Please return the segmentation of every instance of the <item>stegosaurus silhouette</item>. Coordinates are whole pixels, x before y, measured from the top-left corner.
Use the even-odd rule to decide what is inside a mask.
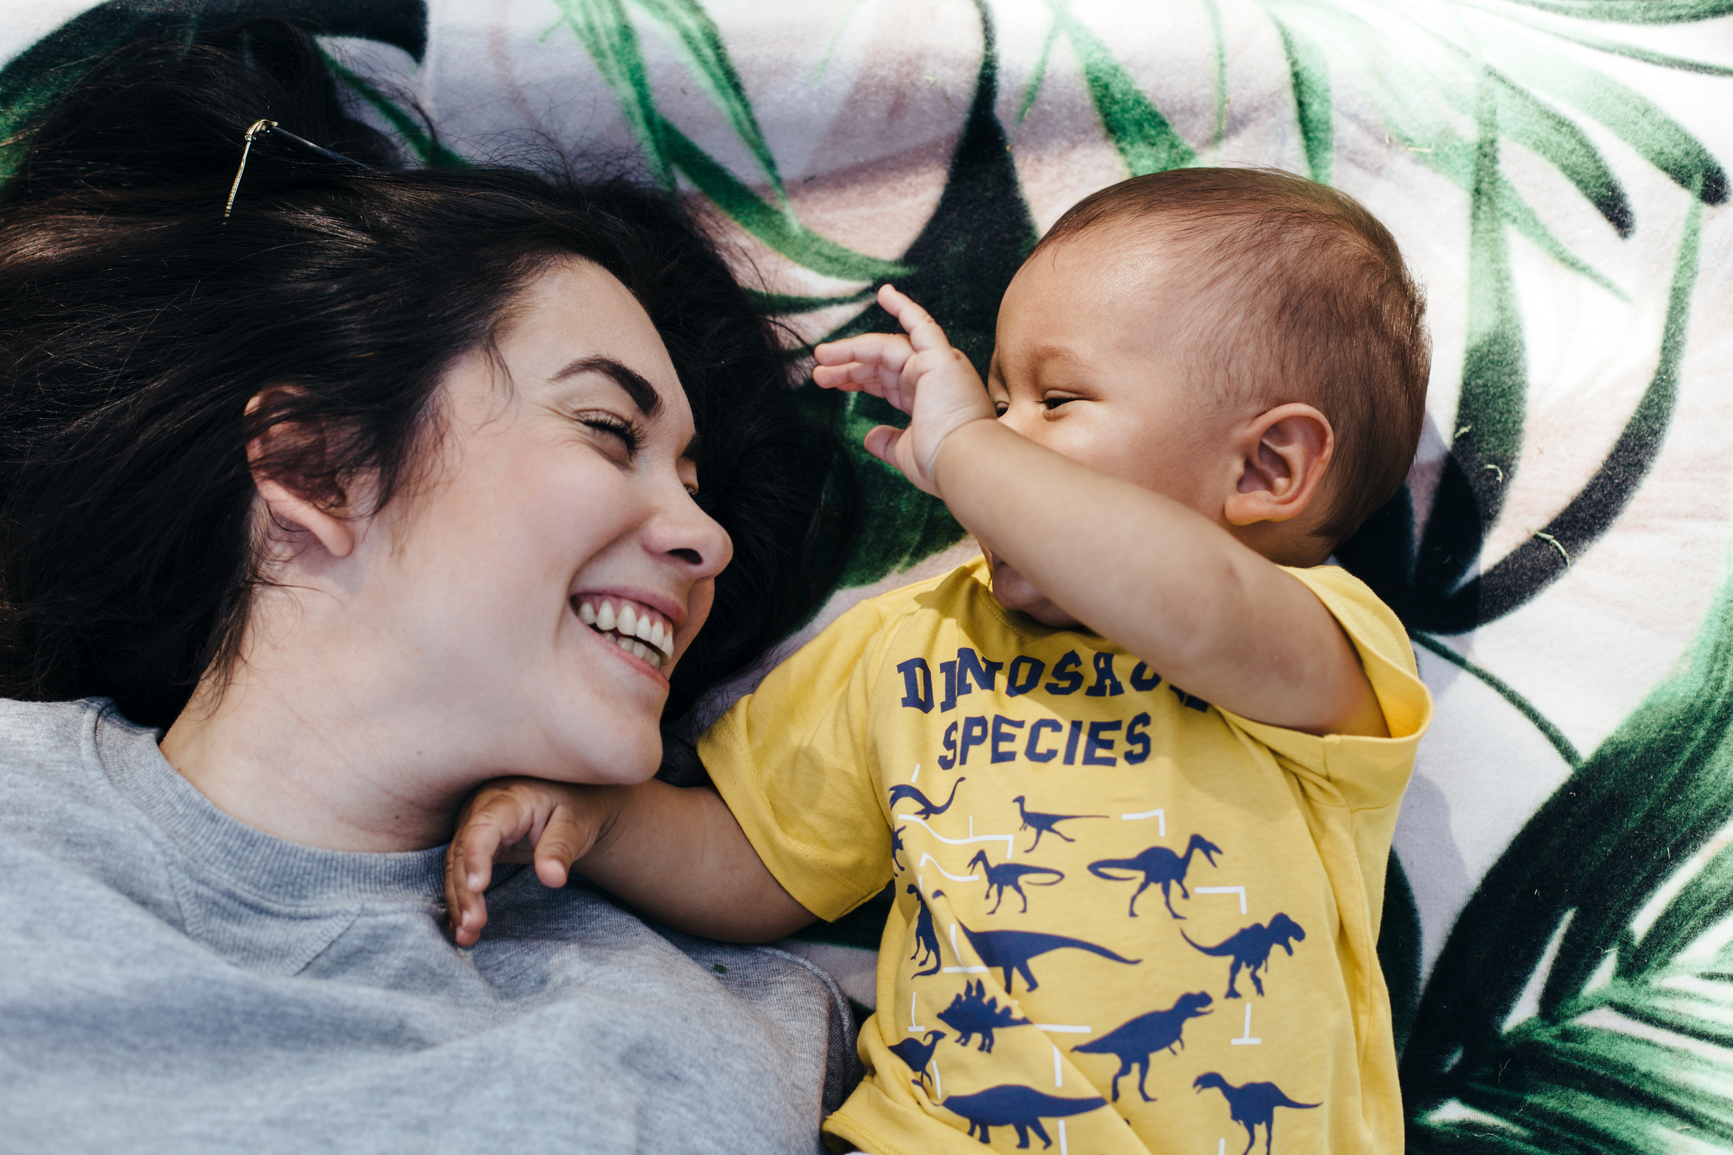
[[[1027,1025],[1030,1020],[1017,1016],[1012,1007],[999,1005],[996,998],[985,993],[984,980],[966,983],[964,994],[955,996],[949,1006],[938,1012],[937,1018],[957,1032],[956,1043],[967,1046],[975,1034],[981,1035],[977,1050],[988,1054],[993,1050],[996,1029],[1019,1025]]]

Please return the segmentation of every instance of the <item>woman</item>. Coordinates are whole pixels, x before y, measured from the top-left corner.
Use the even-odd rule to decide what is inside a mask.
[[[310,38],[264,23],[186,43],[139,45],[102,64],[13,146],[17,167],[0,203],[0,687],[0,879],[0,1113],[18,1150],[465,1149],[501,1142],[574,1150],[811,1151],[848,1059],[846,1011],[825,979],[788,956],[660,935],[589,890],[546,891],[525,871],[490,892],[493,935],[472,953],[455,948],[440,923],[441,847],[462,796],[502,772],[574,781],[638,781],[657,770],[665,700],[683,710],[709,682],[740,668],[810,608],[799,567],[829,536],[820,497],[837,463],[830,442],[793,412],[773,339],[697,232],[652,198],[504,170],[392,172],[389,145],[345,115]],[[714,605],[721,629],[694,641]]]

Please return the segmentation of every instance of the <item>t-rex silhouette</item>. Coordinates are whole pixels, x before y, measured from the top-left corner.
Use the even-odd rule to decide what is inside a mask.
[[[916,885],[907,884],[906,891],[915,896],[919,908],[915,928],[916,948],[910,959],[920,965],[924,965],[926,957],[930,955],[931,965],[929,969],[915,972],[914,978],[936,973],[940,970],[942,962],[939,950],[939,940],[931,911]],[[944,893],[935,891],[935,897]]]
[[[1150,886],[1159,884],[1170,915],[1176,919],[1184,919],[1171,907],[1170,886],[1177,883],[1184,898],[1191,898],[1184,881],[1193,854],[1201,850],[1212,866],[1216,865],[1215,855],[1225,852],[1194,832],[1183,857],[1162,846],[1150,847],[1132,858],[1101,860],[1090,864],[1089,871],[1101,878],[1118,881],[1129,881],[1131,876],[1115,874],[1109,871],[1127,871],[1143,874],[1143,880],[1130,901],[1130,916],[1136,917],[1135,904],[1138,897]]]
[[[1017,1016],[1012,1007],[999,1007],[997,999],[986,994],[983,982],[966,983],[964,993],[954,997],[950,1005],[938,1013],[937,1018],[957,1032],[956,1043],[966,1047],[976,1033],[981,1036],[977,1049],[984,1053],[993,1051],[996,1030],[1017,1025],[1027,1025],[1030,1020]]]
[[[1018,1148],[1028,1148],[1031,1129],[1050,1149],[1051,1139],[1040,1123],[1040,1118],[1058,1118],[1078,1115],[1106,1106],[1106,1101],[1099,1097],[1080,1099],[1051,1096],[1024,1086],[1004,1084],[966,1095],[953,1095],[941,1102],[945,1108],[969,1121],[969,1137],[975,1137],[978,1131],[982,1144],[990,1144],[990,1127],[1012,1126],[1019,1136]]]
[[[1051,886],[1064,879],[1063,873],[1053,868],[1007,863],[991,865],[984,851],[978,851],[968,864],[971,869],[979,862],[986,875],[988,896],[992,898],[995,888],[998,892],[994,907],[986,913],[996,913],[1002,900],[1004,891],[1008,888],[1018,893],[1023,902],[1022,913],[1026,913],[1028,905],[1027,897],[1022,888],[1024,878],[1036,874],[1046,874],[1055,876],[1048,881],[1031,880],[1030,885]]]
[[[1035,832],[1035,838],[1026,853],[1032,853],[1038,845],[1042,833],[1050,832],[1068,842],[1076,841],[1057,829],[1057,822],[1082,818],[1106,818],[1102,815],[1069,815],[1051,814],[1027,811],[1025,807],[1025,797],[1020,795],[1013,799],[1019,809],[1022,821],[1019,831],[1032,828]]]
[[[1255,1128],[1261,1124],[1266,1130],[1266,1155],[1271,1155],[1274,1111],[1279,1107],[1310,1109],[1321,1105],[1295,1102],[1280,1091],[1275,1084],[1267,1082],[1250,1082],[1237,1087],[1230,1084],[1218,1073],[1211,1072],[1197,1076],[1193,1088],[1198,1091],[1212,1087],[1221,1091],[1229,1106],[1231,1119],[1245,1127],[1248,1133],[1248,1145],[1240,1155],[1249,1155],[1255,1142]]]
[[[1030,960],[1039,955],[1058,949],[1077,949],[1087,951],[1123,964],[1134,965],[1142,960],[1125,958],[1103,947],[1082,940],[1054,934],[1011,930],[973,931],[959,921],[958,925],[985,966],[1002,970],[1006,992],[1014,994],[1013,972],[1022,975],[1029,991],[1037,990],[1038,985],[1029,966]]]
[[[1136,1069],[1138,1073],[1138,1091],[1146,1103],[1156,1101],[1145,1090],[1145,1081],[1155,1052],[1165,1049],[1175,1055],[1183,1046],[1182,1031],[1186,1020],[1212,1013],[1205,1009],[1213,1000],[1205,991],[1182,994],[1170,1009],[1148,1013],[1133,1019],[1096,1039],[1073,1048],[1073,1053],[1109,1054],[1118,1058],[1120,1066],[1112,1081],[1112,1099],[1118,1102],[1117,1081]]]
[[[943,1031],[931,1030],[925,1034],[925,1039],[909,1038],[886,1048],[917,1075],[913,1082],[916,1087],[922,1087],[928,1076],[927,1068],[938,1043],[947,1037]]]
[[[1284,948],[1291,958],[1294,952],[1292,942],[1305,940],[1305,931],[1287,915],[1277,912],[1268,924],[1256,924],[1242,929],[1214,947],[1202,945],[1192,940],[1181,930],[1182,937],[1197,950],[1208,955],[1232,958],[1229,982],[1225,998],[1241,998],[1235,988],[1235,980],[1242,967],[1247,968],[1259,997],[1265,994],[1258,971],[1266,966],[1272,949],[1277,946]]]
[[[897,784],[889,790],[890,805],[893,809],[900,801],[911,800],[916,801],[917,807],[914,816],[924,819],[943,813],[950,808],[954,800],[957,789],[966,778],[960,776],[953,784],[946,802],[942,805],[935,805],[916,787],[910,784]]]

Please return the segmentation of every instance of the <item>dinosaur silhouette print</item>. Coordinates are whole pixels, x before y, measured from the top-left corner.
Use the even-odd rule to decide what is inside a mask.
[[[969,1135],[989,1145],[991,1128],[1009,1126],[1016,1129],[1019,1139],[1018,1148],[1028,1148],[1030,1130],[1043,1141],[1044,1147],[1052,1147],[1051,1138],[1039,1122],[1043,1118],[1060,1118],[1082,1114],[1106,1106],[1106,1101],[1099,1097],[1082,1099],[1051,1096],[1024,1086],[1004,1084],[966,1095],[953,1095],[942,1102],[945,1108],[969,1121]]]
[[[1136,917],[1135,903],[1140,895],[1151,886],[1159,884],[1170,915],[1176,919],[1184,919],[1171,906],[1170,886],[1177,884],[1184,898],[1192,897],[1184,882],[1193,854],[1201,850],[1212,866],[1216,865],[1215,855],[1225,853],[1218,847],[1194,832],[1183,857],[1162,846],[1150,847],[1132,858],[1100,860],[1089,865],[1090,872],[1101,878],[1117,881],[1127,881],[1140,872],[1143,878],[1130,903],[1130,916]],[[1111,871],[1133,872],[1124,876]]]
[[[1086,818],[1102,818],[1107,817],[1102,815],[1066,815],[1029,812],[1025,806],[1025,796],[1014,797],[1020,813],[1022,823],[1018,830],[1031,829],[1035,830],[1035,837],[1031,845],[1025,853],[1031,853],[1037,848],[1042,833],[1051,833],[1068,842],[1076,842],[1057,828],[1057,822]]]
[[[1248,1134],[1248,1145],[1240,1155],[1249,1155],[1255,1142],[1255,1128],[1262,1125],[1266,1131],[1266,1155],[1271,1155],[1274,1113],[1277,1107],[1310,1109],[1321,1105],[1295,1102],[1280,1091],[1275,1084],[1267,1082],[1250,1082],[1237,1087],[1230,1084],[1218,1073],[1211,1072],[1197,1076],[1193,1088],[1199,1092],[1208,1088],[1217,1088],[1228,1101],[1231,1119],[1245,1127]]]
[[[973,931],[959,921],[958,925],[985,966],[1002,970],[1006,992],[1014,995],[1013,973],[1019,974],[1025,979],[1027,990],[1032,991],[1039,987],[1028,964],[1034,957],[1059,949],[1076,949],[1090,952],[1123,964],[1134,965],[1141,960],[1125,958],[1106,948],[1082,940],[1054,934],[1011,930]]]
[[[963,994],[955,996],[949,1006],[937,1014],[938,1019],[957,1032],[956,1043],[967,1047],[975,1034],[981,1035],[977,1050],[987,1054],[993,1050],[996,1030],[1017,1025],[1027,1025],[1029,1020],[1016,1015],[1012,1007],[1000,1007],[996,998],[986,994],[983,982],[967,983]]]
[[[907,800],[915,801],[917,807],[913,816],[925,819],[945,812],[953,803],[957,789],[966,778],[959,777],[953,784],[949,795],[944,805],[935,805],[915,786],[908,784],[897,784],[889,790],[890,805],[893,809],[900,802]]]
[[[894,869],[907,870],[906,865],[899,860],[898,855],[904,850],[903,839],[903,828],[895,826],[891,829],[892,843],[892,856]]]
[[[939,939],[931,911],[916,885],[908,884],[906,888],[908,893],[914,895],[919,906],[915,929],[916,949],[909,959],[925,966],[927,958],[931,959],[931,968],[915,972],[915,978],[938,973],[942,964],[939,949]],[[944,893],[935,891],[935,897]]]
[[[1156,1101],[1146,1091],[1145,1082],[1155,1051],[1166,1050],[1175,1055],[1183,1046],[1182,1031],[1186,1020],[1212,1013],[1206,1009],[1213,1000],[1205,991],[1182,994],[1170,1009],[1148,1013],[1133,1019],[1096,1039],[1073,1048],[1074,1053],[1106,1054],[1116,1056],[1121,1064],[1111,1083],[1113,1101],[1118,1101],[1117,1080],[1138,1070],[1138,1091],[1146,1103]]]
[[[1283,913],[1277,913],[1268,924],[1257,924],[1244,928],[1213,948],[1193,941],[1181,930],[1182,937],[1197,950],[1207,955],[1232,958],[1228,988],[1225,998],[1241,998],[1234,986],[1242,967],[1247,969],[1258,995],[1265,994],[1258,972],[1267,966],[1270,953],[1277,946],[1284,948],[1290,957],[1294,954],[1292,942],[1305,940],[1305,932],[1295,921]]]
[[[886,1048],[917,1075],[912,1082],[917,1088],[922,1087],[928,1076],[927,1068],[938,1043],[947,1037],[943,1031],[933,1030],[927,1032],[924,1039],[909,1038]]]
[[[984,851],[978,851],[967,865],[971,870],[979,863],[986,875],[988,897],[994,897],[994,890],[998,892],[993,908],[986,913],[996,914],[1006,889],[1014,890],[1022,900],[1022,913],[1028,913],[1028,899],[1022,888],[1024,879],[1032,875],[1050,875],[1055,876],[1048,880],[1031,879],[1029,885],[1051,886],[1064,879],[1063,873],[1053,868],[1007,863],[991,865]]]

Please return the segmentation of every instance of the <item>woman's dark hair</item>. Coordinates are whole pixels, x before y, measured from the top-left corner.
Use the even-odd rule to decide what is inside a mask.
[[[533,276],[564,259],[590,260],[618,278],[641,302],[666,342],[704,443],[700,498],[734,538],[734,561],[718,580],[713,617],[678,667],[666,717],[676,718],[712,683],[739,671],[808,615],[835,576],[852,525],[851,486],[836,436],[799,404],[773,327],[755,310],[712,245],[675,203],[617,180],[587,185],[568,176],[497,167],[400,170],[390,141],[348,115],[315,41],[294,26],[266,20],[186,39],[138,42],[103,60],[9,144],[18,166],[0,195],[0,695],[41,701],[107,695],[134,721],[167,726],[206,669],[233,663],[259,574],[253,516],[255,466],[333,504],[364,478],[380,506],[408,487],[439,433],[437,383],[455,357],[487,344],[510,303]],[[246,127],[262,116],[361,165],[326,159],[267,134],[254,145],[231,218],[222,217]],[[282,453],[249,465],[246,445],[268,427],[319,429],[323,438],[285,437]],[[271,402],[247,412],[248,401],[267,389]]]

